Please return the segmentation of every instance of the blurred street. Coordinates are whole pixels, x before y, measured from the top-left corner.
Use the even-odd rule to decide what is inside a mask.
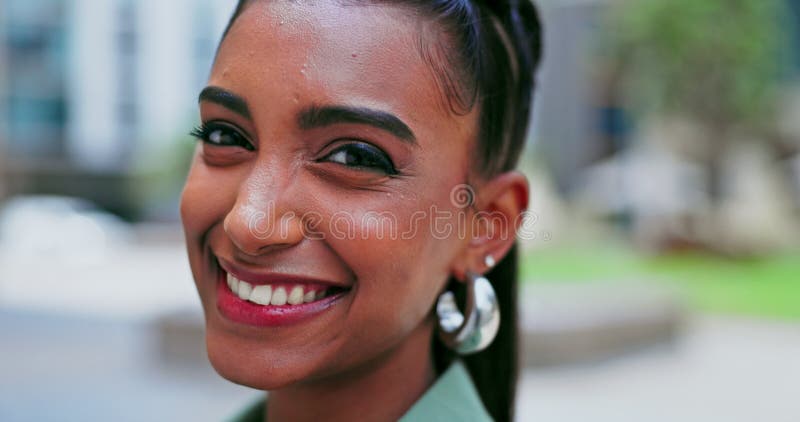
[[[527,370],[520,385],[519,406],[519,421],[699,421],[753,422],[757,421],[788,422],[797,421],[800,410],[797,394],[800,386],[800,324],[767,323],[733,318],[695,318],[691,322],[685,335],[676,347],[657,350],[593,365],[542,370]]]

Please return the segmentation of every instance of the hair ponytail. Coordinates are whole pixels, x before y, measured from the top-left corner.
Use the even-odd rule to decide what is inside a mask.
[[[494,420],[500,422],[513,420],[515,405],[516,389],[519,370],[517,297],[518,253],[516,242],[509,252],[486,276],[490,281],[495,291],[500,311],[500,326],[496,337],[488,348],[476,354],[461,357],[467,368],[485,407]],[[438,339],[434,336],[434,360],[438,369],[443,370],[458,356],[442,344]],[[462,284],[452,278],[448,288],[455,292],[459,302],[463,304],[463,288],[457,287]]]
[[[526,139],[534,87],[534,73],[541,58],[541,26],[535,6],[527,0],[491,1],[475,1],[474,13],[482,14],[460,22],[462,29],[468,24],[476,27],[462,32],[461,46],[473,46],[473,50],[462,52],[463,57],[475,71],[473,83],[478,94],[477,99],[480,109],[480,131],[478,143],[476,168],[487,178],[515,168]],[[500,309],[500,327],[494,342],[486,349],[476,354],[462,357],[487,411],[495,420],[500,422],[513,420],[519,367],[517,282],[518,274],[518,247],[516,242],[509,252],[486,276],[494,288]],[[456,356],[435,339],[434,344],[434,358],[438,368],[444,368]],[[463,294],[463,288],[459,288],[457,281],[451,279],[448,288]]]

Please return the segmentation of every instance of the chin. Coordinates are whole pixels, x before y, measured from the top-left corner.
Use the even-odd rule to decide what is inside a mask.
[[[276,390],[286,387],[304,378],[305,374],[304,369],[308,368],[307,363],[297,361],[297,356],[274,356],[270,352],[263,350],[263,343],[259,350],[254,350],[252,345],[245,344],[241,339],[233,342],[230,337],[209,332],[207,336],[207,346],[208,358],[212,366],[219,375],[227,380],[237,384],[263,391]]]

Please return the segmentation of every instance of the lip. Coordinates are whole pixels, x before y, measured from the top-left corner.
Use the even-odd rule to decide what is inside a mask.
[[[251,271],[244,268],[238,267],[222,258],[216,257],[220,268],[225,272],[231,274],[238,279],[242,280],[254,285],[268,284],[279,285],[293,285],[297,284],[316,285],[322,287],[336,287],[350,289],[350,285],[323,279],[271,272],[263,273]]]
[[[350,291],[349,289],[313,302],[294,305],[287,304],[278,306],[270,305],[265,306],[256,304],[240,298],[230,290],[226,282],[226,278],[230,264],[218,258],[219,265],[216,283],[217,301],[216,305],[221,315],[232,322],[259,327],[279,327],[299,323],[320,316],[335,307]],[[335,283],[316,279],[312,279],[290,275],[270,273],[266,274],[257,274],[236,268],[236,272],[229,272],[236,277],[254,284],[284,284],[288,283],[299,284],[309,284],[342,287],[348,287]]]

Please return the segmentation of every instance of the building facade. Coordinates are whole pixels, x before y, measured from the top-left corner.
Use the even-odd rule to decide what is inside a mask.
[[[196,119],[196,96],[206,79],[218,40],[235,3],[230,0],[5,0],[0,5],[0,169],[6,193],[26,192],[80,194],[67,187],[59,188],[59,182],[72,178],[101,180],[105,177],[120,180],[153,157],[169,149],[184,136]]]

